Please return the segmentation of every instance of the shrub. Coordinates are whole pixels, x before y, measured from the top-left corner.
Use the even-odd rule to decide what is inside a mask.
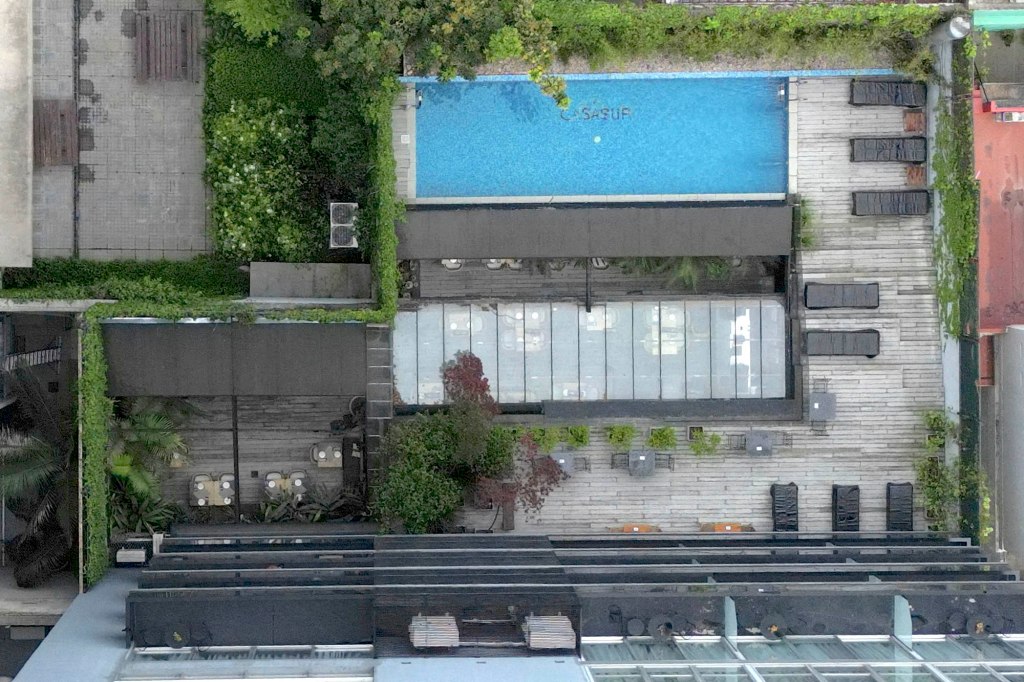
[[[408,533],[424,533],[439,530],[444,522],[451,518],[462,502],[463,496],[461,485],[448,476],[413,460],[402,460],[389,469],[383,482],[376,488],[372,509],[385,531],[394,531],[400,523]]]
[[[626,452],[629,450],[637,432],[636,426],[631,425],[615,425],[606,427],[606,435],[607,439],[612,446],[615,452]]]
[[[494,427],[490,431],[485,448],[473,463],[473,472],[476,477],[499,479],[510,473],[514,465],[514,458],[519,443],[520,433],[518,429],[503,427]]]
[[[316,154],[318,163],[324,176],[327,195],[336,200],[355,201],[361,205],[365,203],[371,161],[370,152],[374,137],[374,133],[365,120],[357,92],[341,88],[332,90],[328,102],[317,114],[311,146]]]
[[[303,262],[317,254],[327,239],[327,221],[314,215],[307,196],[302,173],[309,161],[305,126],[295,112],[274,106],[269,100],[261,100],[255,104],[234,103],[228,112],[214,117],[207,145],[206,177],[214,193],[212,212],[216,246],[220,253],[242,260],[278,260]]]
[[[329,102],[324,81],[311,57],[292,57],[278,47],[246,46],[223,46],[212,53],[207,71],[206,104],[208,113],[215,114],[228,111],[232,102],[255,103],[262,99],[268,99],[282,107],[293,108],[307,115],[314,115]]]
[[[958,435],[958,427],[955,421],[949,418],[945,410],[930,410],[924,413],[923,419],[928,432],[925,438],[925,448],[928,453],[933,454],[940,452],[944,449],[948,438],[956,439]]]
[[[238,268],[239,263],[214,256],[203,255],[187,261],[95,261],[67,258],[35,258],[31,268],[8,268],[3,271],[3,289],[12,289],[95,285],[112,280],[135,280],[147,278],[172,285],[181,290],[193,290],[207,296],[245,296],[248,292],[248,276]]]
[[[866,63],[880,49],[887,50],[898,66],[911,61],[925,48],[922,40],[943,17],[939,8],[910,5],[853,5],[835,6],[801,5],[785,8],[746,6],[720,7],[711,12],[693,10],[685,5],[650,4],[635,6],[631,3],[614,4],[593,0],[540,0],[536,6],[538,16],[552,22],[554,39],[560,58],[583,57],[596,66],[606,62],[668,53],[698,60],[709,60],[720,54],[730,54],[740,57],[774,57],[797,63],[809,63],[823,56],[837,55],[856,63]]]
[[[671,427],[660,427],[651,429],[647,442],[648,446],[657,451],[670,450],[676,448],[677,440],[675,430]]]
[[[572,448],[577,448],[587,446],[590,441],[590,434],[589,427],[585,425],[570,426],[565,428],[563,434],[568,445]]]
[[[563,439],[562,430],[560,427],[532,427],[527,430],[527,434],[535,445],[539,452],[546,455],[551,453]]]
[[[924,499],[925,510],[928,518],[932,520],[931,529],[939,531],[944,531],[950,529],[951,504],[956,501],[959,492],[957,478],[952,468],[937,458],[927,457],[918,461],[915,466],[919,486]]]
[[[231,17],[236,25],[251,39],[257,39],[277,31],[282,28],[286,21],[295,14],[294,0],[210,0],[210,6],[214,11]]]
[[[690,448],[693,454],[697,456],[712,455],[716,453],[721,443],[722,439],[721,434],[711,433],[702,430],[695,433],[690,442]]]
[[[392,424],[382,444],[382,454],[386,461],[411,460],[424,467],[449,474],[455,463],[455,454],[457,443],[457,434],[453,423],[445,413],[427,414],[419,414],[411,420]]]

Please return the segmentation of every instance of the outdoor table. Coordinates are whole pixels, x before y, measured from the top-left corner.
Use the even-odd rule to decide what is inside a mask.
[[[339,468],[343,467],[344,458],[343,455],[343,446],[341,442],[323,442],[314,444],[311,450],[311,460],[320,468]]]
[[[205,480],[191,483],[191,489],[190,502],[191,506],[230,506],[233,502],[235,495],[234,485],[232,481]]]
[[[835,394],[826,392],[813,392],[809,394],[809,420],[813,422],[823,422],[835,420],[836,415],[836,398]]]
[[[774,439],[774,433],[767,431],[752,431],[746,436],[745,445],[747,454],[752,455],[771,455],[773,451]]]

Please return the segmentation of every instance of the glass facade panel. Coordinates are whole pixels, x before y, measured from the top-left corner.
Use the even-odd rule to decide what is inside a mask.
[[[483,307],[474,304],[471,308],[471,347],[474,354],[481,360],[484,376],[489,380],[492,396],[496,396],[497,388],[497,372],[498,368],[497,353],[497,319],[495,310],[491,307]]]
[[[775,300],[761,299],[761,381],[763,398],[786,397],[786,315],[782,304]]]
[[[876,642],[854,641],[845,641],[845,645],[853,652],[855,657],[860,660],[883,661],[899,661],[912,660],[912,656],[890,639]]]
[[[785,395],[785,318],[781,304],[773,300],[746,299],[739,301],[616,302],[594,306],[589,313],[578,303],[504,303],[496,305],[434,304],[397,315],[393,342],[396,391],[406,404],[436,404],[444,401],[440,373],[443,362],[468,349],[479,357],[497,401],[510,403],[552,400],[759,398]],[[767,359],[770,345],[780,353],[774,369]],[[762,376],[762,372],[779,372],[777,377]],[[764,315],[766,309],[780,314],[774,317]]]
[[[524,308],[522,303],[509,304],[503,303],[497,305],[498,313],[498,377],[497,398],[498,402],[521,402],[525,400],[525,343]]]
[[[417,314],[413,312],[401,312],[396,315],[393,337],[393,373],[395,385],[396,398],[400,403],[413,404],[418,403],[417,338]]]
[[[418,404],[439,404],[443,402],[443,389],[440,372],[444,359],[443,326],[443,306],[430,306],[419,311],[417,319],[418,355],[417,360],[418,382]]]
[[[622,303],[607,303],[606,308],[607,329],[606,333],[607,399],[633,399],[633,359],[632,355],[633,307],[630,302]]]
[[[527,304],[524,307],[526,402],[535,402],[552,399],[552,355],[551,308],[549,304]]]
[[[656,334],[658,351],[660,351],[661,361],[662,399],[686,399],[686,350],[687,346],[686,323],[686,306],[681,302],[662,302],[658,311],[657,323],[652,326],[651,333]]]
[[[661,397],[661,356],[658,345],[659,333],[659,319],[660,307],[658,303],[633,303],[633,341],[634,399],[657,399]],[[683,377],[679,376],[679,383],[681,386]]]
[[[760,301],[736,301],[735,353],[736,387],[737,397],[756,398],[761,397],[761,312]]]
[[[553,396],[555,400],[579,400],[579,355],[578,346],[579,338],[577,304],[551,304],[552,332],[553,343],[552,354]]]
[[[702,399],[711,397],[711,318],[710,301],[695,301],[686,303],[686,329],[685,357],[686,363],[686,399]]]
[[[605,306],[593,306],[589,313],[583,307],[579,307],[579,344],[580,400],[606,400],[606,358],[605,337],[608,326],[618,326],[619,322],[616,310],[607,311]]]
[[[710,305],[711,313],[711,366],[712,380],[711,397],[718,399],[730,399],[736,397],[735,348],[734,336],[735,320],[735,303],[731,301],[712,301]]]

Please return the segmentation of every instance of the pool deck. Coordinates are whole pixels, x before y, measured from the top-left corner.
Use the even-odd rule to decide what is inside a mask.
[[[517,518],[517,532],[562,532],[603,530],[629,523],[647,523],[666,531],[694,531],[701,522],[726,521],[751,524],[758,530],[770,530],[769,485],[792,481],[800,486],[800,529],[810,532],[831,530],[831,485],[852,484],[861,486],[861,531],[884,530],[885,483],[915,481],[914,462],[923,455],[923,411],[943,405],[942,371],[932,249],[932,217],[860,217],[851,215],[851,190],[897,190],[907,188],[903,163],[850,163],[849,138],[856,136],[903,136],[903,108],[849,106],[849,78],[797,79],[792,85],[796,106],[796,157],[789,159],[803,197],[809,200],[814,246],[799,253],[795,264],[800,290],[805,282],[879,282],[881,307],[874,310],[796,310],[803,329],[878,329],[881,336],[881,352],[874,360],[860,357],[806,357],[796,340],[793,358],[803,366],[805,392],[815,380],[829,379],[829,390],[837,396],[837,418],[826,436],[813,435],[806,421],[783,423],[701,422],[705,430],[725,435],[742,434],[751,428],[785,432],[793,441],[769,457],[756,457],[732,450],[698,459],[687,451],[684,420],[628,420],[645,433],[648,427],[670,425],[679,428],[676,470],[658,469],[652,478],[634,479],[624,470],[611,468],[611,450],[600,431],[615,420],[593,420],[591,443],[578,452],[589,457],[592,470],[578,473],[551,494],[539,514]],[[459,519],[468,527],[487,528],[495,517],[494,511],[464,510]],[[915,512],[915,528],[925,528],[922,509]]]

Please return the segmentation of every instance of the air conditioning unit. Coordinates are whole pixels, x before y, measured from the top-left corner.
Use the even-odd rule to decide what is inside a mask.
[[[343,248],[359,248],[355,230],[355,223],[358,207],[357,203],[337,203],[331,202],[329,206],[330,220],[330,248],[334,249]]]
[[[1019,123],[1024,122],[1024,111],[1007,111],[997,113],[997,121],[1005,123]]]

